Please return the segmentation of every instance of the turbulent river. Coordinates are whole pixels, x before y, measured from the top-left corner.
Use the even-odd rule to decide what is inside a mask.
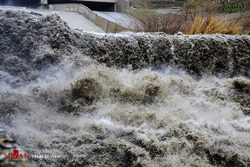
[[[50,15],[44,15],[33,12],[0,10],[0,127],[4,128],[18,143],[25,152],[36,155],[53,155],[59,157],[38,159],[38,163],[45,167],[64,166],[96,166],[177,167],[187,166],[209,167],[214,166],[241,167],[250,165],[250,56],[250,36],[244,35],[233,36],[223,35],[199,35],[189,36],[179,33],[175,35],[168,35],[161,33],[137,33],[103,34],[87,33],[77,29],[71,30],[56,14]]]

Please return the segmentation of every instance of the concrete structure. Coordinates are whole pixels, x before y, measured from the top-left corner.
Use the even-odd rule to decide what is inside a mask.
[[[16,6],[26,7],[30,7],[35,8],[41,5],[41,0],[0,0],[0,5]]]
[[[116,3],[117,0],[75,0],[81,2],[82,1],[95,2],[103,2]]]
[[[54,4],[58,4],[75,3],[82,4],[86,6],[90,9],[94,11],[111,11],[124,12],[129,13],[129,9],[131,5],[132,0],[41,0],[41,4],[45,4],[49,5]]]
[[[94,11],[111,11],[126,12],[128,13],[130,5],[131,0],[0,0],[0,5],[15,6],[29,7],[36,8],[40,6],[41,5],[45,5],[45,6],[53,4],[62,4],[73,3],[82,4],[86,6],[90,9]]]
[[[130,31],[136,26],[141,27],[141,23],[137,20],[127,14],[115,12],[106,12],[108,13],[102,12],[96,12],[91,10],[87,7],[81,4],[73,3],[69,4],[55,4],[49,5],[50,10],[59,11],[73,12],[77,12],[82,14],[90,20],[92,21],[105,32],[111,32],[113,33],[123,31]],[[120,22],[115,19],[114,19],[113,15],[118,15],[117,19],[121,20]],[[125,20],[123,21],[127,23],[122,25],[121,21]],[[133,26],[134,23],[134,27]]]
[[[41,0],[41,4],[45,5],[48,4],[48,0]]]
[[[131,2],[130,0],[117,0],[116,5],[116,11],[121,12],[130,13],[129,10],[130,12]]]
[[[65,21],[69,26],[70,27],[74,29],[75,28],[81,29],[87,32],[92,32],[103,33],[105,32],[92,21],[87,18],[83,15],[79,13],[73,12],[66,12],[58,11],[57,13],[63,21]],[[49,12],[51,12],[50,10]],[[73,18],[75,19],[72,19]]]
[[[81,4],[86,6],[90,9],[96,11],[116,11],[116,1],[118,0],[47,0],[47,4],[49,5],[54,4],[61,4],[74,3]]]

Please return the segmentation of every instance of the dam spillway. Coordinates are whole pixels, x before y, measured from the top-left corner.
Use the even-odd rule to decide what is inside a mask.
[[[180,166],[249,166],[249,97],[250,37],[246,35],[231,36],[227,35],[199,35],[191,36],[182,34],[168,35],[161,33],[127,33],[109,34],[88,33],[78,29],[73,30],[55,14],[49,15],[40,14],[35,12],[0,10],[0,85],[0,126],[11,134],[17,141],[24,151],[34,155],[55,155],[60,158],[38,159],[38,163],[44,166]]]

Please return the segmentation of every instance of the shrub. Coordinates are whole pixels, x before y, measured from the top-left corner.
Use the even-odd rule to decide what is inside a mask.
[[[147,32],[163,32],[169,34],[174,34],[178,32],[178,31],[185,30],[185,20],[183,16],[174,14],[160,14],[152,10],[148,7],[146,7],[138,10],[133,16],[144,24],[144,31]],[[140,31],[139,27],[136,31]]]
[[[185,31],[185,18],[182,16],[174,14],[168,14],[170,15],[166,15],[161,18],[161,22],[159,27],[159,31],[164,32],[168,34],[174,34],[180,31]]]

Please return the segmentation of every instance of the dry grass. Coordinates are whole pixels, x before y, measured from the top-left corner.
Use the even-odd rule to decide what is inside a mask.
[[[213,16],[209,17],[196,17],[190,26],[187,26],[186,33],[187,34],[217,34],[215,33],[224,34],[228,34],[233,35],[242,33],[242,27],[240,24],[236,24],[234,25],[231,23],[225,20],[219,20],[216,16]]]
[[[174,34],[180,31],[189,34],[213,34],[217,33],[222,34],[228,34],[232,35],[239,34],[249,34],[250,26],[250,12],[248,15],[247,12],[234,15],[237,17],[227,17],[225,20],[225,15],[220,13],[221,5],[217,4],[213,4],[210,2],[205,2],[202,0],[187,0],[183,9],[179,14],[160,14],[151,9],[149,5],[143,5],[134,13],[132,15],[139,20],[144,24],[144,29],[143,31],[148,32],[163,32],[167,34]],[[250,1],[247,5],[248,10],[250,6]],[[139,27],[137,31],[142,31]]]

